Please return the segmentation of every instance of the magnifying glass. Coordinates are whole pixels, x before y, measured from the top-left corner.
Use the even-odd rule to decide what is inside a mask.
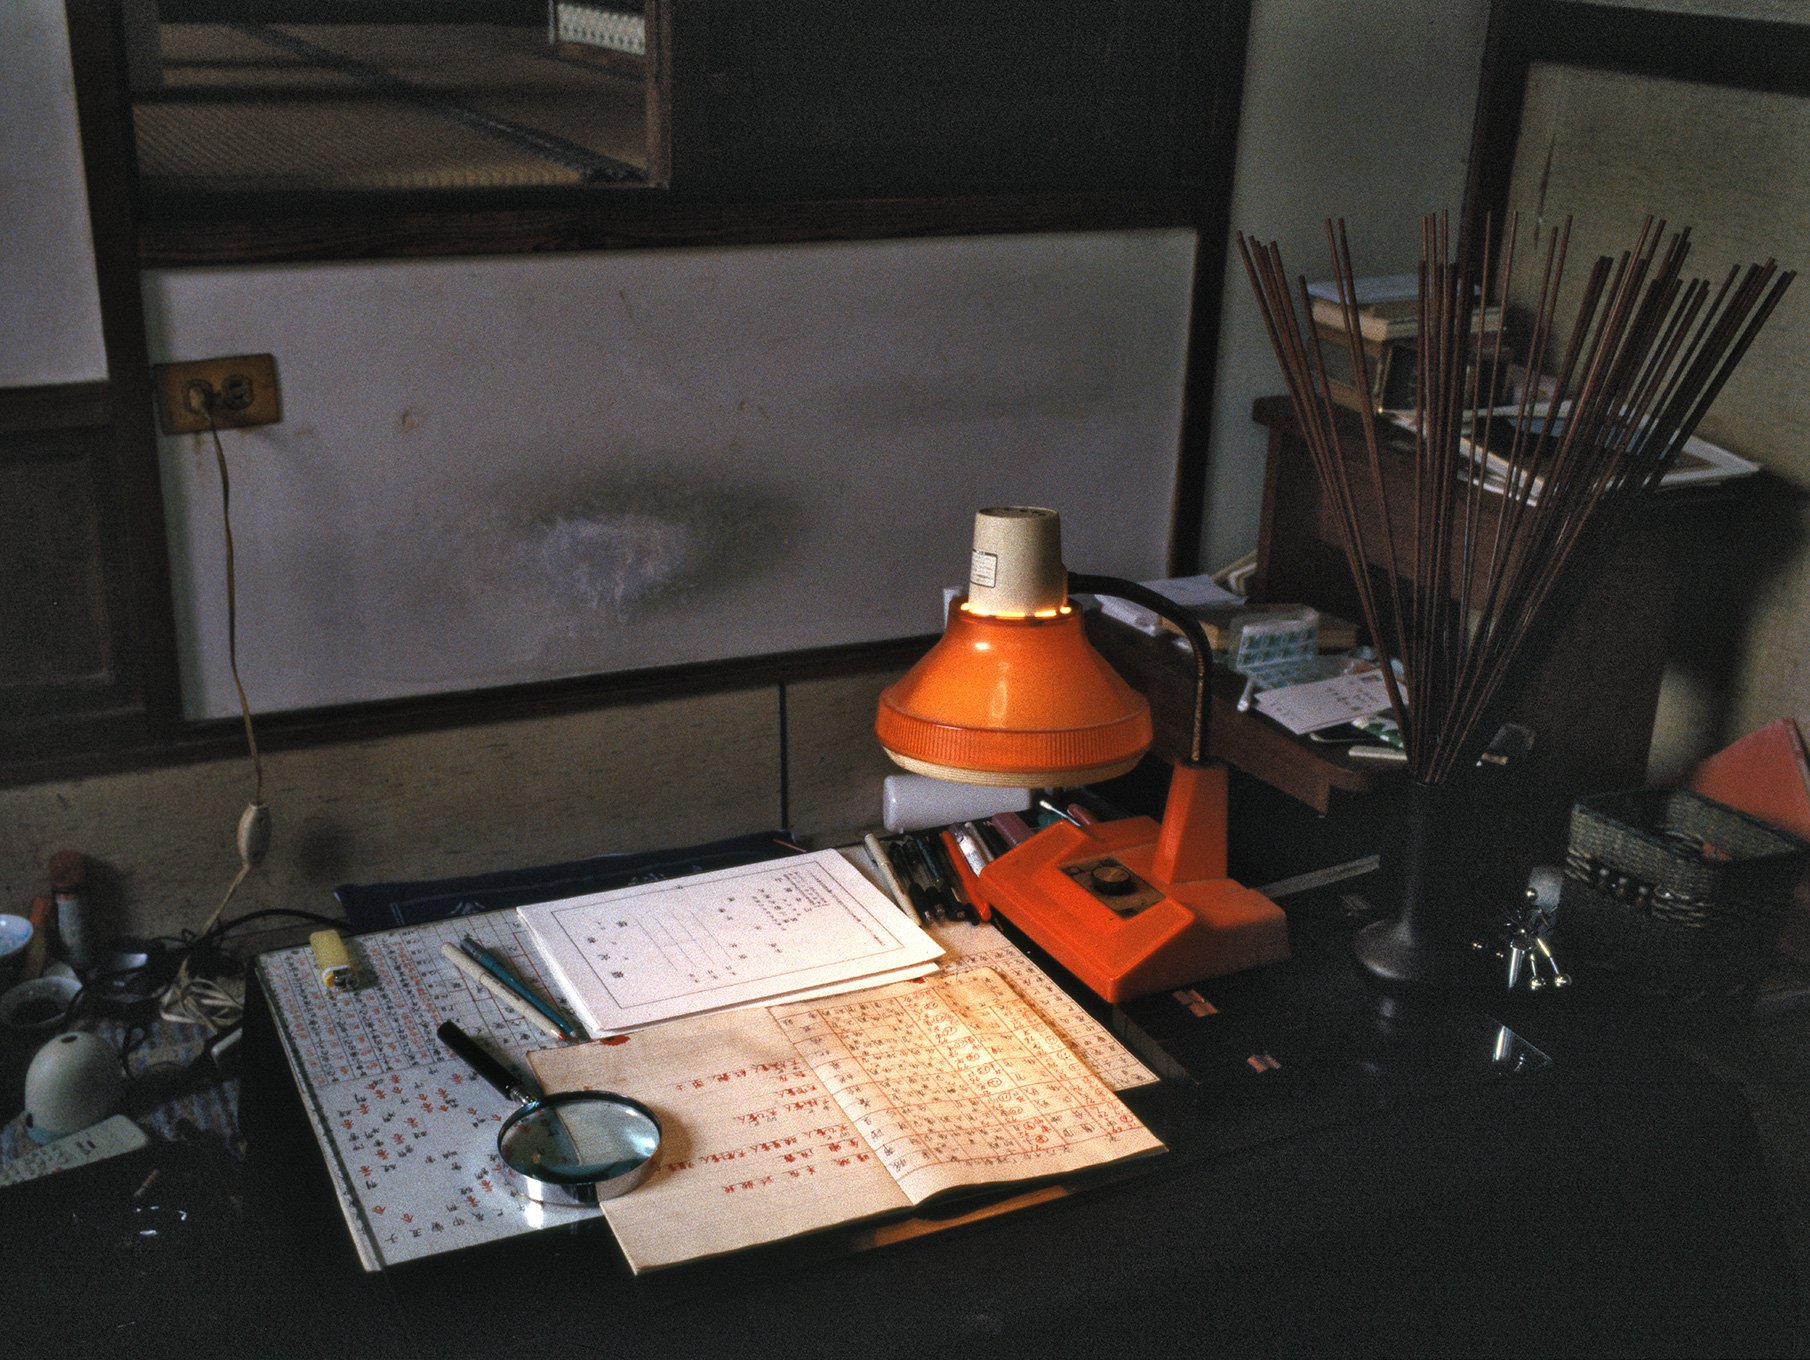
[[[489,1054],[451,1020],[438,1028],[438,1038],[499,1092],[518,1104],[497,1133],[498,1156],[520,1179],[528,1198],[547,1204],[592,1206],[630,1191],[651,1176],[662,1139],[661,1123],[650,1109],[629,1097],[602,1091],[576,1091],[533,1096],[509,1069]]]

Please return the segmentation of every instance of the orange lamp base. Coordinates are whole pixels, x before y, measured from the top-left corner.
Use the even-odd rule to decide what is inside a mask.
[[[1115,1003],[1289,958],[1287,918],[1271,900],[1225,877],[1225,768],[1177,765],[1162,823],[1139,817],[1088,825],[1054,824],[988,863],[976,880],[986,906],[1001,913],[1102,998]],[[1174,873],[1200,875],[1171,882]]]

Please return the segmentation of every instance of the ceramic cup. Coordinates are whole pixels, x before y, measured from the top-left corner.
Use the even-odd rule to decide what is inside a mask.
[[[34,932],[33,926],[27,918],[12,914],[0,914],[0,982],[16,976]]]
[[[74,976],[52,975],[32,979],[13,986],[0,996],[0,1025],[10,1030],[24,1032],[45,1031],[59,1027],[65,1020],[82,986]]]

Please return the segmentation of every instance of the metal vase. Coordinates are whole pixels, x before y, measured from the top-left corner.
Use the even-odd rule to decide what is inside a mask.
[[[1390,988],[1451,987],[1466,979],[1473,966],[1471,945],[1491,916],[1512,904],[1515,867],[1522,838],[1513,804],[1501,779],[1466,777],[1439,784],[1406,781],[1399,855],[1400,907],[1396,916],[1364,926],[1353,939],[1356,961],[1374,982]]]

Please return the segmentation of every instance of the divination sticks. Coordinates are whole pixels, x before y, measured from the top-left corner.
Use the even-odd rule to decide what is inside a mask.
[[[1719,287],[1682,275],[1690,236],[1647,218],[1632,249],[1591,265],[1562,354],[1550,353],[1572,224],[1547,235],[1525,347],[1527,380],[1511,408],[1496,405],[1509,377],[1501,324],[1483,325],[1493,296],[1506,304],[1516,262],[1518,219],[1512,215],[1500,242],[1487,220],[1480,239],[1453,252],[1444,215],[1422,221],[1411,476],[1390,482],[1374,403],[1359,399],[1362,458],[1348,459],[1339,437],[1324,347],[1342,343],[1359,394],[1371,391],[1359,324],[1355,279],[1343,221],[1325,224],[1344,335],[1334,340],[1314,326],[1306,279],[1298,277],[1299,310],[1277,246],[1259,247],[1239,233],[1236,243],[1282,371],[1297,425],[1337,520],[1367,630],[1378,652],[1414,779],[1441,784],[1457,769],[1537,623],[1601,553],[1632,505],[1658,485],[1795,275],[1773,263],[1732,268]],[[1491,459],[1499,426],[1507,426],[1506,449]]]

